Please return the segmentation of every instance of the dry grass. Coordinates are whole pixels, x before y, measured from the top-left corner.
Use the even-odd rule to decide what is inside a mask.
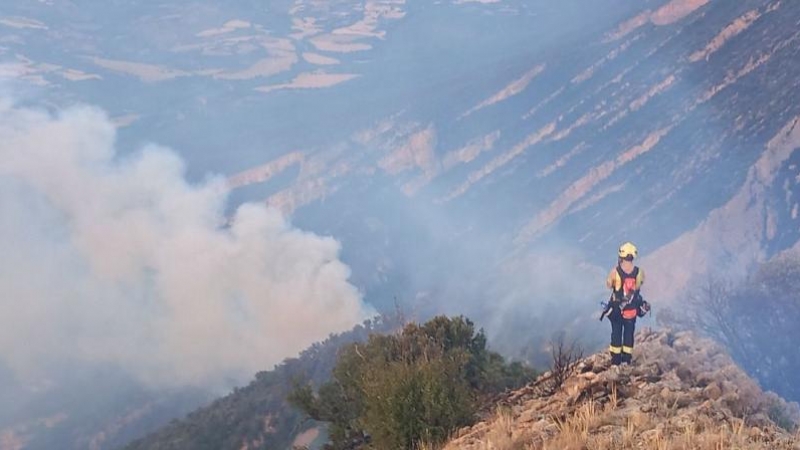
[[[513,409],[498,410],[493,418],[471,429],[457,441],[447,446],[447,450],[622,450],[645,449],[668,450],[800,450],[800,431],[793,435],[778,428],[774,416],[789,423],[798,423],[798,406],[789,407],[783,400],[771,393],[765,393],[720,351],[685,334],[651,334],[649,342],[643,338],[643,350],[635,368],[610,374],[604,371],[575,373],[555,394],[522,393],[530,397],[514,397]]]
[[[611,387],[608,404],[607,402],[605,406],[605,411],[608,412],[615,410],[619,404],[619,394],[617,384],[613,383]]]
[[[574,435],[579,437],[581,441],[586,441],[591,430],[595,429],[598,423],[599,416],[597,413],[598,409],[594,406],[594,402],[587,402],[576,411],[574,415],[566,418],[553,418],[560,434],[565,435]]]
[[[513,413],[509,408],[498,408],[489,430],[483,442],[483,450],[525,450],[525,438],[514,436],[514,432],[516,425]]]
[[[666,423],[659,423],[651,416],[638,410],[626,413],[623,418],[613,416],[623,412],[618,410],[616,400],[607,402],[603,408],[595,402],[586,402],[576,409],[572,415],[565,417],[554,417],[550,419],[552,426],[543,441],[535,441],[529,436],[520,437],[514,435],[516,423],[510,411],[498,411],[483,442],[482,450],[624,450],[631,449],[678,450],[726,450],[730,449],[753,450],[800,450],[800,431],[794,440],[780,443],[770,442],[758,429],[748,427],[744,419],[734,419],[729,423],[715,425],[708,421],[697,421],[675,428]],[[423,448],[419,450],[433,450]]]
[[[744,450],[755,449],[763,450],[777,448],[791,449],[793,444],[788,442],[786,446],[776,447],[764,440],[750,434],[743,420],[738,420],[731,425],[722,425],[712,429],[699,432],[695,426],[685,426],[682,432],[665,437],[660,430],[655,434],[651,440],[643,442],[645,448],[652,448],[658,450],[717,450],[740,449]]]
[[[552,418],[557,428],[557,433],[553,438],[546,441],[543,446],[543,450],[554,450],[558,449],[569,450],[599,449],[598,436],[594,435],[600,427],[604,425],[607,416],[607,412],[616,408],[616,401],[610,401],[603,409],[599,408],[595,402],[590,401],[581,405],[571,416],[564,418]]]
[[[684,415],[674,399],[663,401],[652,406],[651,413],[646,413],[637,408],[633,409],[621,407],[617,390],[613,385],[608,400],[603,404],[593,401],[587,401],[565,416],[552,416],[547,420],[548,424],[541,432],[521,434],[520,427],[510,410],[498,410],[482,443],[481,450],[623,450],[644,449],[667,450],[800,450],[800,430],[792,440],[775,441],[762,429],[750,426],[745,418],[733,418],[721,423],[703,415]]]

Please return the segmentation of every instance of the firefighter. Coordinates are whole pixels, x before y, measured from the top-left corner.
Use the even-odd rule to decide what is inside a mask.
[[[612,290],[611,297],[609,301],[608,315],[612,328],[610,350],[612,365],[631,364],[634,344],[634,337],[636,318],[644,315],[649,309],[649,305],[642,298],[640,291],[645,279],[644,271],[633,263],[638,254],[638,250],[632,242],[626,242],[619,247],[617,265],[611,270],[606,281],[607,287]]]

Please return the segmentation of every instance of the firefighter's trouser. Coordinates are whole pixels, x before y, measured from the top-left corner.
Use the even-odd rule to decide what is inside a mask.
[[[613,365],[618,365],[622,363],[631,363],[634,344],[634,339],[636,316],[631,319],[624,319],[619,308],[614,308],[609,316],[612,328],[611,339],[611,343],[609,349],[611,356],[611,361]]]

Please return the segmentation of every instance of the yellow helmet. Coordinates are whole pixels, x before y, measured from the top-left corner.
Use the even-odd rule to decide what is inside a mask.
[[[638,255],[638,251],[636,247],[632,242],[626,242],[620,246],[618,253],[620,258],[626,259],[627,258],[636,258]]]

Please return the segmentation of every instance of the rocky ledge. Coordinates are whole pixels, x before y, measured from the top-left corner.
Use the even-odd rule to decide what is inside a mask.
[[[599,353],[576,362],[560,386],[553,386],[554,374],[547,372],[525,388],[503,395],[482,421],[457,433],[445,449],[561,449],[688,449],[800,449],[800,434],[796,434],[800,416],[800,409],[796,403],[788,403],[773,393],[763,391],[756,382],[741,370],[718,344],[688,332],[643,330],[638,333],[633,365],[612,368],[608,354]]]

